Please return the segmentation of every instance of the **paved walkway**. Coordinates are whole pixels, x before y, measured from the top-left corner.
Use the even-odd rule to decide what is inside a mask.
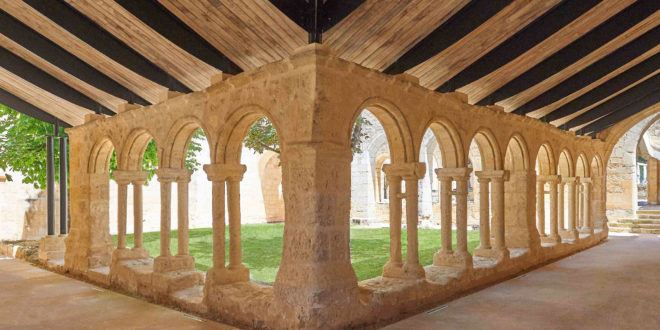
[[[642,235],[636,236],[611,236],[605,243],[543,267],[522,276],[447,303],[445,308],[436,308],[389,326],[388,329],[598,329],[660,329],[660,235]]]
[[[0,329],[232,329],[232,328],[215,322],[190,318],[183,313],[137,299],[95,287],[89,284],[37,268],[26,262],[13,259],[7,259],[0,256]]]

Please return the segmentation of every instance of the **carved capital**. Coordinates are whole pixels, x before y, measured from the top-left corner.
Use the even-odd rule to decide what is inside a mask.
[[[180,182],[189,182],[191,176],[193,172],[192,170],[183,169],[167,168],[160,168],[154,171],[158,177],[158,181],[163,183]]]
[[[435,170],[436,175],[439,180],[443,180],[440,178],[445,178],[449,177],[455,180],[465,180],[469,179],[469,176],[472,171],[472,168],[463,167],[465,168],[439,168]]]
[[[426,163],[399,163],[397,164],[387,164],[383,166],[383,172],[385,172],[388,177],[400,177],[406,180],[417,180],[423,178],[425,174],[426,167]]]
[[[214,182],[232,180],[236,180],[238,181],[242,180],[243,176],[247,169],[245,165],[239,164],[225,164],[218,163],[214,164],[209,164],[202,166],[207,175],[208,180]]]
[[[507,181],[509,178],[509,171],[507,170],[482,170],[484,171],[479,171],[475,172],[475,174],[478,178],[480,180]]]

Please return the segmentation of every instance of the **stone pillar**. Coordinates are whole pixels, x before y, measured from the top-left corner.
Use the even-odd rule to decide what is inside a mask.
[[[189,226],[189,219],[188,204],[189,200],[188,193],[188,187],[192,173],[192,171],[188,170],[187,176],[184,174],[178,177],[177,178],[177,204],[178,236],[177,240],[178,246],[177,255],[188,255],[188,246],[189,236],[188,232]]]
[[[576,177],[568,177],[564,179],[568,187],[568,222],[567,227],[566,238],[574,240],[579,238],[578,232],[576,228],[576,214],[577,216],[576,207],[576,201],[577,203],[576,195],[577,181],[578,181]]]
[[[564,206],[565,182],[562,181],[560,176],[558,184],[557,207],[558,207],[557,211],[558,215],[558,230],[560,234],[565,231],[565,213]]]
[[[441,249],[434,255],[453,255],[452,244],[452,183],[453,181],[451,176],[442,176],[442,169],[436,169],[436,174],[438,177],[440,189],[440,202],[441,224]]]
[[[505,182],[505,226],[506,246],[509,248],[522,248],[537,249],[540,245],[540,239],[537,228],[536,221],[536,172],[527,170],[523,171],[509,171],[509,180]]]
[[[537,198],[537,229],[542,240],[547,236],[545,232],[545,190],[544,185],[545,187],[545,182],[537,176],[537,194],[536,192]]]
[[[116,170],[113,174],[118,185],[118,225],[119,229],[118,234],[118,249],[113,252],[112,259],[111,270],[114,268],[117,261],[128,259],[137,259],[146,258],[150,255],[147,250],[143,248],[142,229],[142,186],[147,180],[148,173],[143,171],[124,171]],[[134,213],[133,217],[134,221],[134,244],[133,249],[126,249],[126,242],[127,214],[127,187],[129,183],[133,184]]]
[[[126,243],[127,221],[127,188],[130,181],[123,178],[119,178],[116,175],[115,180],[118,186],[118,209],[117,213],[118,217],[117,221],[118,225],[118,238],[117,249],[126,249]]]
[[[402,177],[405,181],[406,215],[407,247],[406,256],[406,260],[403,266],[404,272],[407,278],[425,278],[425,271],[419,261],[418,227],[419,197],[418,181],[425,176],[426,167],[426,163],[407,163],[402,170]]]
[[[583,217],[582,219],[583,211],[582,213],[583,208],[583,204],[584,200],[583,201],[582,185],[580,184],[576,184],[576,200],[577,198],[576,206],[577,204],[576,213],[576,228],[579,230],[583,225]]]
[[[131,180],[133,187],[134,213],[133,217],[134,223],[134,250],[139,250],[144,255],[148,256],[148,252],[143,248],[143,187],[147,180],[148,173],[144,171],[140,171],[135,174]]]
[[[548,183],[550,188],[549,193],[550,219],[550,231],[549,235],[542,238],[542,242],[547,243],[557,243],[561,242],[561,238],[559,234],[558,220],[559,212],[558,196],[559,197],[558,187],[560,180],[560,176],[554,175],[541,175],[543,176],[538,176],[538,180]]]
[[[241,231],[240,197],[240,183],[242,180],[246,169],[245,165],[239,165],[243,170],[239,173],[235,173],[231,176],[227,176],[227,198],[229,225],[230,243],[229,265],[227,266],[227,270],[235,275],[235,278],[239,278],[246,281],[249,280],[249,270],[243,265],[242,260]]]
[[[482,257],[493,258],[500,260],[508,258],[509,252],[505,243],[505,221],[504,216],[505,212],[504,183],[508,178],[508,171],[502,170],[487,170],[476,172],[476,174],[479,179],[481,208],[481,218],[480,232],[481,240],[487,244],[482,243],[479,248],[474,251],[474,255]],[[487,190],[485,191],[481,189],[488,186],[489,181],[491,184],[490,200],[492,205],[492,231],[494,238],[494,243],[492,247],[490,245],[491,230],[486,229],[486,235],[482,231],[481,227],[489,228],[489,220],[488,205],[489,195]],[[482,217],[486,218],[485,222]]]
[[[443,248],[434,255],[434,265],[439,266],[447,266],[463,268],[473,268],[472,257],[467,250],[467,197],[468,191],[467,183],[472,168],[442,168],[436,170],[436,174],[441,182],[444,200],[442,205],[443,223],[442,236],[443,234]],[[451,222],[446,220],[451,218],[451,200],[450,195],[446,193],[451,184],[447,177],[451,177],[456,183],[456,215],[457,237],[457,245],[456,250],[449,254],[451,241],[447,236],[451,235]]]
[[[650,156],[648,160],[647,171],[647,198],[648,204],[654,205],[658,204],[659,198],[658,189],[659,177],[658,175],[659,171],[658,160]],[[634,181],[633,179],[633,185],[636,185],[636,176]],[[635,199],[638,196],[634,196]]]
[[[401,251],[401,219],[402,215],[401,186],[401,176],[397,175],[396,167],[391,164],[383,165],[383,170],[386,174],[386,178],[389,186],[389,222],[390,244],[389,261],[384,265],[382,277],[405,278]]]
[[[582,208],[583,225],[580,231],[581,233],[592,234],[594,233],[593,222],[591,218],[591,178],[582,178],[581,182],[583,189],[582,194],[583,192],[583,210]]]
[[[490,200],[489,187],[490,179],[482,177],[480,172],[475,173],[478,177],[480,200],[480,243],[479,247],[475,251],[475,255],[479,255],[477,251],[487,250],[491,249],[490,238],[490,207],[489,198]]]

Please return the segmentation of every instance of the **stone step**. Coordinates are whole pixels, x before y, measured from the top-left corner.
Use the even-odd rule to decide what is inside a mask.
[[[638,210],[637,209],[636,214],[639,215],[656,216],[660,216],[660,210]]]
[[[110,271],[110,267],[101,267],[97,268],[89,269],[87,273],[87,277],[93,282],[104,286],[109,286],[110,284],[110,277],[109,275]]]
[[[652,214],[637,214],[637,218],[642,219],[653,219],[660,220],[660,215]]]
[[[633,233],[654,234],[660,234],[660,229],[656,229],[638,228],[630,228],[614,227],[610,227],[610,231],[613,232],[624,232]]]
[[[188,289],[195,286],[204,284],[205,274],[204,272],[196,270],[183,270],[181,271],[174,271],[166,273],[164,276],[165,279],[168,283],[169,292],[176,292],[182,290]]]
[[[660,224],[656,224],[656,223],[652,224],[636,223],[618,223],[614,222],[609,224],[611,226],[609,227],[622,228],[634,228],[655,229],[660,229]]]
[[[660,226],[660,220],[650,219],[643,219],[629,218],[627,219],[618,219],[614,222],[612,223],[617,223],[636,224],[659,224]]]
[[[186,310],[190,310],[201,314],[206,313],[207,309],[205,304],[203,303],[204,293],[204,285],[196,285],[190,288],[180,290],[173,292],[171,296],[173,300],[177,305]]]

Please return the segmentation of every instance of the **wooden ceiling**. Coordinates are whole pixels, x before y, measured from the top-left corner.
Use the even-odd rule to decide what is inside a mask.
[[[532,117],[581,134],[594,134],[658,102],[660,62],[660,0],[255,0],[0,0],[0,102],[45,121],[71,125],[81,124],[85,113],[115,114],[124,103],[153,104],[168,90],[186,93],[209,86],[211,77],[222,72],[234,74],[288,57],[297,48],[311,42],[322,42],[333,48],[342,58],[388,74],[408,73],[419,78],[422,86],[441,92],[458,91],[467,94],[470,103],[484,105],[498,104],[508,112]]]

